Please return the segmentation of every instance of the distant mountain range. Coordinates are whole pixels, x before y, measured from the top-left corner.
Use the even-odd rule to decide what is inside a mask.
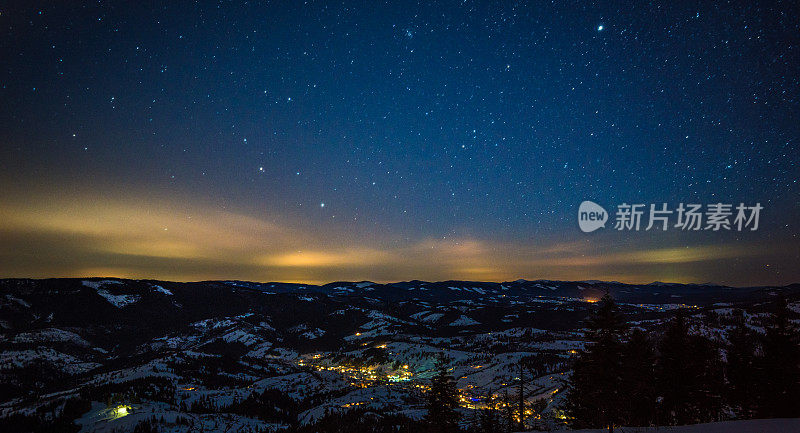
[[[737,288],[715,285],[654,283],[638,285],[597,281],[428,282],[412,281],[383,284],[368,282],[337,282],[321,285],[235,281],[176,282],[109,278],[77,279],[0,279],[0,427],[50,422],[64,413],[73,413],[86,431],[128,430],[152,418],[141,413],[158,415],[171,431],[212,430],[224,420],[240,431],[270,431],[292,423],[310,424],[327,412],[356,406],[378,411],[400,408],[406,416],[418,417],[425,403],[420,391],[439,352],[448,355],[468,412],[485,394],[510,389],[521,362],[531,370],[530,400],[548,396],[550,413],[558,407],[569,358],[583,345],[582,322],[606,292],[615,298],[628,324],[656,332],[678,309],[687,311],[722,340],[738,309],[745,311],[747,320],[757,329],[772,300],[783,295],[796,311],[800,305],[800,285]],[[265,410],[264,396],[287,406]],[[62,409],[69,398],[83,403],[75,411]]]

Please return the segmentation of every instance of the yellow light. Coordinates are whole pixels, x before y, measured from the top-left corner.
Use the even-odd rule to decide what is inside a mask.
[[[129,409],[131,409],[130,406],[122,405],[119,406],[111,410],[110,415],[110,420],[115,420],[126,416],[129,415]]]

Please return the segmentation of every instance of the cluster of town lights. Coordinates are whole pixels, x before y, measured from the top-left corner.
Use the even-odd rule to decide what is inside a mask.
[[[361,366],[347,365],[332,365],[324,363],[312,362],[321,358],[321,355],[316,354],[311,356],[309,360],[299,360],[298,365],[300,366],[313,368],[318,371],[333,371],[343,375],[353,380],[352,384],[356,386],[366,387],[374,383],[387,382],[403,382],[410,381],[414,375],[409,369],[409,365],[403,365],[396,369],[387,368],[380,365]]]

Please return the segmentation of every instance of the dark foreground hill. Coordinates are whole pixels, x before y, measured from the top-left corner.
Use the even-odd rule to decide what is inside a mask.
[[[447,355],[465,413],[481,408],[489,395],[513,394],[522,367],[528,377],[525,398],[532,401],[546,400],[550,426],[557,425],[564,380],[572,355],[583,346],[582,322],[605,292],[616,298],[629,325],[656,332],[675,311],[684,310],[704,324],[701,331],[723,340],[733,315],[742,309],[755,329],[772,299],[785,296],[795,309],[800,295],[800,286],[736,288],[713,285],[652,284],[632,285],[613,282],[518,281],[499,283],[452,281],[379,284],[368,282],[340,282],[321,285],[219,281],[184,283],[92,277],[88,279],[0,279],[0,426],[24,426],[23,431],[64,417],[89,431],[127,430],[153,420],[170,431],[276,430],[286,426],[311,424],[329,413],[355,408],[419,418],[424,410],[424,393],[437,355]]]

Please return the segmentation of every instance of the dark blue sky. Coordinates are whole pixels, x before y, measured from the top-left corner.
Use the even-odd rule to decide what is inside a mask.
[[[0,7],[0,98],[0,187],[2,273],[7,276],[117,275],[181,279],[226,278],[309,281],[341,279],[491,279],[542,278],[701,281],[747,284],[800,282],[798,143],[800,136],[800,17],[796,2],[599,2],[466,2],[392,2],[171,2],[160,9],[132,2],[41,4],[16,2]],[[760,226],[756,232],[632,232],[607,229],[585,235],[577,227],[577,206],[591,199],[613,212],[620,203],[762,203]]]

